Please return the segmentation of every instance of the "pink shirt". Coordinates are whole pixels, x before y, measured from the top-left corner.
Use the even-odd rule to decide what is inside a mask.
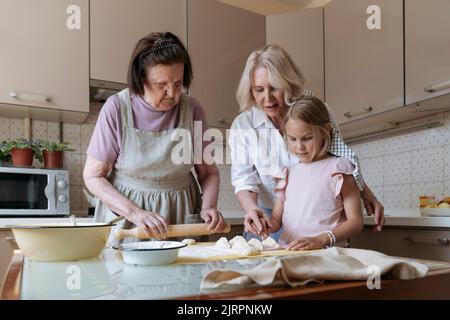
[[[319,235],[324,231],[331,230],[346,221],[342,199],[340,194],[343,182],[343,175],[352,175],[354,168],[353,164],[346,158],[332,156],[328,158],[307,164],[300,162],[290,167],[289,171],[286,188],[279,198],[283,201],[283,196],[285,196],[282,220],[283,232],[280,238],[281,243],[286,244],[301,237],[309,237]]]
[[[122,127],[119,98],[115,95],[108,98],[101,110],[87,150],[87,154],[100,161],[115,164],[116,169],[118,166],[117,159],[121,151],[122,133]],[[156,110],[141,97],[131,93],[131,99],[133,110],[134,125],[138,130],[157,132],[177,127],[180,110],[179,105],[166,112]],[[202,127],[203,133],[207,128],[206,116],[204,110],[197,100],[190,96],[190,103],[193,113],[193,121],[202,121]],[[201,137],[196,137],[196,139],[201,139]],[[206,143],[202,143],[204,148]]]

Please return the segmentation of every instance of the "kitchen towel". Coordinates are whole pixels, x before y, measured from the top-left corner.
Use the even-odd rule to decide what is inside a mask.
[[[211,289],[226,286],[237,286],[244,287],[250,285],[286,284],[292,287],[301,286],[311,282],[320,282],[325,280],[340,281],[367,280],[369,276],[377,273],[381,276],[406,280],[423,277],[428,273],[428,266],[413,260],[390,257],[379,252],[368,250],[333,247],[325,250],[304,254],[279,258],[265,262],[253,269],[244,271],[228,270],[214,270],[206,274],[203,278],[201,284],[201,289]]]

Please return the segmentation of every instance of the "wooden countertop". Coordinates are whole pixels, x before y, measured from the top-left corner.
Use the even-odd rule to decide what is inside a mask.
[[[450,299],[450,264],[446,263],[436,262],[442,264],[441,268],[436,270],[430,271],[426,277],[410,280],[381,280],[381,289],[369,290],[365,281],[326,282],[321,284],[314,284],[298,288],[292,288],[284,286],[280,287],[263,287],[240,289],[230,292],[219,292],[203,293],[192,295],[187,295],[176,298],[194,300],[203,300],[212,299],[216,300],[247,299],[265,300],[276,299],[316,299],[325,300],[334,299],[338,300],[343,299]],[[21,283],[24,260],[24,256],[18,251],[16,251],[9,268],[5,281],[1,299],[20,299]],[[425,262],[432,262],[425,260],[418,260]]]

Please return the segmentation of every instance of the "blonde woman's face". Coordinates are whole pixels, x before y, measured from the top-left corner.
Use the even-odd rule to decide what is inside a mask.
[[[286,122],[286,130],[285,137],[288,148],[290,152],[298,157],[302,163],[308,163],[317,159],[314,158],[314,153],[318,153],[321,148],[323,141],[318,137],[314,137],[313,130],[311,125],[299,119],[295,120],[291,119]]]
[[[178,63],[171,65],[166,65],[160,64],[148,67],[147,72],[147,80],[144,86],[144,99],[154,107],[157,111],[168,111],[177,105],[180,99],[183,87],[184,63]]]
[[[273,88],[269,81],[269,73],[266,67],[259,67],[254,70],[252,77],[252,93],[257,105],[271,118],[283,117],[286,110],[284,99],[284,91],[280,89]]]

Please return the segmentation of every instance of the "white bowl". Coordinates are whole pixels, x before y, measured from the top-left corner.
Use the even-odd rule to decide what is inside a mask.
[[[188,245],[184,243],[175,241],[148,241],[144,242],[137,242],[121,244],[112,248],[121,251],[124,262],[128,264],[137,265],[167,265],[175,262],[178,256],[179,249]]]
[[[450,216],[450,208],[421,208],[421,214],[424,216],[437,216],[435,217],[441,216],[446,217]]]

